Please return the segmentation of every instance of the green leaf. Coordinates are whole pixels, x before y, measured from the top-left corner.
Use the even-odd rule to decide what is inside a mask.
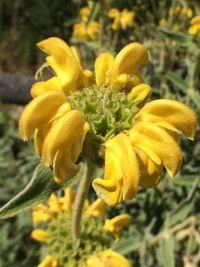
[[[159,261],[163,267],[175,267],[174,252],[174,241],[172,237],[166,237],[160,241],[160,245],[158,251],[158,257]]]
[[[124,240],[121,240],[118,244],[114,246],[114,250],[124,255],[126,255],[133,251],[138,250],[141,245],[141,238],[135,236],[135,237],[128,238]]]
[[[175,184],[183,186],[191,186],[194,182],[195,179],[199,179],[199,183],[200,181],[200,177],[196,176],[192,174],[183,174],[178,176],[174,179],[173,180],[173,184]]]
[[[34,172],[31,180],[28,185],[5,205],[0,209],[0,219],[4,219],[15,216],[17,214],[27,209],[32,207],[48,198],[51,193],[61,188],[61,186],[60,186],[54,182],[53,177],[53,173],[51,169],[41,164],[39,164],[36,168]]]
[[[186,93],[187,89],[188,89],[188,85],[187,84],[181,77],[174,73],[170,71],[166,73],[165,78],[168,80],[173,83],[173,85],[179,89],[184,93]]]
[[[184,46],[191,44],[193,41],[193,37],[187,34],[176,32],[171,31],[165,27],[159,27],[159,31],[167,38],[171,38],[169,39],[176,41],[179,45]]]
[[[199,110],[200,108],[200,94],[199,93],[194,91],[195,90],[190,90],[189,92],[189,96],[194,103]]]

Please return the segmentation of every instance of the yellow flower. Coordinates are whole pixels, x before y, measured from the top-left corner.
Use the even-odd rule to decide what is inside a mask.
[[[95,64],[95,69],[96,81],[97,85],[103,84],[110,85],[112,89],[118,91],[123,90],[128,85],[129,89],[140,83],[142,78],[138,71],[140,67],[148,63],[148,53],[145,47],[138,43],[131,43],[123,48],[117,55],[114,59],[113,54],[107,53],[103,53],[96,59]]]
[[[82,22],[78,23],[73,26],[73,36],[78,39],[83,40],[90,40],[95,41],[97,39],[99,32],[100,27],[98,22],[94,21],[92,21],[88,24],[86,24]]]
[[[179,15],[181,13],[182,7],[180,6],[176,6],[172,7],[169,9],[169,13],[171,16],[175,15]]]
[[[36,267],[57,267],[58,265],[56,257],[48,255],[49,256],[44,257],[46,258]]]
[[[131,263],[124,257],[118,253],[114,252],[111,248],[100,253],[92,255],[83,266],[84,267],[123,267],[131,267]]]
[[[124,30],[131,26],[132,26],[135,15],[136,14],[132,11],[126,10],[128,9],[123,9],[121,13],[118,9],[114,8],[113,8],[109,10],[108,15],[109,17],[114,19],[112,26],[113,31],[114,30],[118,30],[120,27]]]
[[[62,183],[68,181],[78,172],[79,168],[77,162],[80,158],[81,153],[96,162],[105,158],[105,168],[104,179],[100,178],[94,179],[92,184],[99,197],[103,199],[108,205],[115,205],[124,200],[134,197],[137,192],[139,185],[146,187],[155,186],[160,180],[164,167],[170,176],[174,176],[180,169],[182,160],[182,154],[179,145],[179,132],[183,133],[190,139],[194,139],[196,124],[196,117],[193,111],[185,105],[173,100],[157,100],[146,103],[151,94],[151,87],[143,83],[139,71],[142,66],[148,63],[148,52],[142,44],[132,43],[124,47],[115,57],[110,53],[106,52],[99,55],[95,62],[95,81],[90,70],[84,70],[75,47],[71,48],[58,38],[50,38],[39,43],[39,47],[51,55],[47,57],[48,64],[52,67],[56,74],[53,78],[35,85],[32,94],[35,98],[28,104],[21,116],[19,124],[21,137],[27,141],[34,132],[35,149],[41,157],[44,164],[53,168],[55,182]],[[62,203],[54,198],[51,211],[55,213],[63,209]],[[91,206],[89,212],[93,217],[96,212],[101,214],[103,205],[100,201],[95,205],[100,209],[95,211]],[[64,209],[69,210],[67,204]],[[198,22],[198,18],[192,22]]]
[[[138,183],[145,187],[155,186],[159,181],[162,174],[163,165],[172,178],[180,169],[182,161],[182,154],[178,142],[178,133],[183,132],[188,138],[193,140],[195,134],[196,124],[196,117],[194,112],[185,105],[173,100],[155,100],[145,105],[135,116],[136,122],[132,129],[125,134],[120,134],[106,143],[105,174],[104,179],[97,178],[93,182],[93,186],[98,195],[105,200],[108,205],[114,205],[135,195],[137,191]],[[132,162],[130,161],[131,157],[128,151],[132,152]],[[127,170],[132,170],[129,174]],[[124,193],[129,191],[129,195]]]
[[[182,15],[187,17],[190,18],[192,17],[193,13],[192,9],[187,7],[183,7],[181,13]]]
[[[33,230],[31,234],[31,237],[35,240],[39,242],[47,242],[49,240],[50,236],[48,232],[42,229],[35,229],[37,230]]]
[[[200,16],[197,16],[193,18],[190,23],[191,25],[188,30],[188,33],[192,35],[196,35],[196,34],[200,33]]]
[[[81,8],[79,12],[81,17],[81,20],[85,22],[87,22],[90,14],[90,9],[88,7],[85,7]]]
[[[93,20],[88,23],[88,19],[90,15],[90,9],[87,7],[83,7],[82,9],[81,7],[79,14],[80,12],[81,21],[78,23],[74,24],[73,29],[73,36],[78,39],[81,40],[90,40],[95,41],[98,37],[100,26],[98,22]]]
[[[167,20],[163,18],[161,20],[160,18],[159,25],[162,26],[163,26],[167,24]]]
[[[80,239],[80,245],[78,246],[73,241],[71,231],[66,230],[71,224],[72,213],[75,195],[71,187],[64,189],[64,196],[58,197],[54,194],[49,197],[47,206],[40,204],[33,209],[33,213],[40,208],[51,214],[51,218],[47,220],[43,220],[36,222],[38,223],[42,222],[42,227],[45,229],[38,228],[32,231],[31,236],[33,239],[44,244],[53,256],[48,256],[42,261],[41,266],[55,266],[52,264],[56,264],[60,266],[87,266],[92,263],[90,255],[97,256],[96,253],[100,256],[98,264],[108,264],[104,266],[115,266],[117,258],[120,260],[120,264],[125,264],[127,260],[120,255],[109,249],[105,251],[105,249],[110,247],[113,240],[110,235],[111,233],[115,238],[115,243],[119,240],[122,229],[131,223],[131,217],[127,214],[122,214],[111,219],[105,220],[106,212],[106,203],[101,199],[97,199],[91,203],[87,200],[85,202],[82,218],[81,230],[83,239]],[[65,248],[65,252],[63,255],[63,246]],[[72,265],[69,264],[73,261]],[[75,260],[75,255],[77,255]]]
[[[131,218],[129,214],[122,214],[110,219],[106,219],[104,226],[104,230],[107,232],[112,233],[115,237],[115,242],[118,242],[120,237],[120,234],[123,228],[127,226],[131,223]]]

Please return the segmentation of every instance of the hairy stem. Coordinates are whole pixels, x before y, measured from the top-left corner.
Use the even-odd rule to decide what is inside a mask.
[[[76,195],[76,198],[74,204],[72,215],[71,227],[72,235],[74,241],[78,240],[80,238],[81,230],[81,220],[84,203],[87,197],[91,179],[91,172],[89,160],[85,160],[85,167],[83,175],[81,178]]]

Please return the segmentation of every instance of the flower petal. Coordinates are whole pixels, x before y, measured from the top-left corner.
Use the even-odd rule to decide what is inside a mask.
[[[43,127],[55,114],[59,107],[67,101],[67,100],[64,94],[57,92],[49,92],[41,95],[32,100],[25,108],[20,118],[19,124],[19,128],[20,134],[23,140],[28,140],[35,129]]]
[[[104,84],[106,83],[107,75],[108,70],[110,70],[113,64],[114,60],[114,58],[112,54],[110,53],[101,53],[98,57],[95,62],[95,68],[96,84],[99,85],[104,83]]]
[[[154,187],[158,182],[159,184],[163,171],[163,165],[161,164],[157,164],[150,159],[143,151],[139,149],[135,149],[138,158],[138,162],[140,167],[140,185],[145,188],[147,188]]]
[[[76,164],[73,162],[77,160],[77,158],[73,159],[71,159],[70,152],[71,154],[70,147],[69,149],[64,152],[65,153],[59,152],[57,152],[54,162],[54,179],[57,183],[61,185],[67,181],[72,178],[76,175],[80,168],[77,164]]]
[[[84,266],[85,267],[124,267],[131,267],[131,265],[129,261],[123,256],[118,253],[114,252],[112,249],[108,249],[106,250],[95,255],[95,254],[89,257],[89,258]]]
[[[170,176],[174,176],[180,168],[182,161],[182,155],[181,150],[175,139],[168,134],[164,129],[152,123],[146,122],[137,122],[134,126],[129,132],[129,137],[133,145],[138,148],[144,151],[147,156],[154,162],[158,165],[163,164],[167,170]]]
[[[42,159],[44,164],[51,165],[55,168],[55,173],[57,178],[62,180],[66,178],[66,176],[71,175],[78,170],[78,166],[74,164],[77,160],[79,155],[81,152],[84,139],[86,134],[89,129],[84,117],[83,113],[77,110],[72,110],[61,117],[54,123],[51,129],[46,137],[43,145],[42,154]],[[64,173],[64,169],[65,169],[65,177],[63,177]],[[68,169],[66,168],[64,167],[68,165]],[[60,169],[57,167],[60,166]]]
[[[139,170],[137,161],[135,153],[133,148],[126,134],[121,133],[110,140],[106,143],[105,166],[105,172],[104,179],[95,179],[92,184],[98,196],[102,198],[108,205],[115,205],[123,200],[131,198],[136,194],[138,186],[139,178]]]
[[[137,105],[142,105],[148,100],[152,93],[152,90],[150,86],[146,84],[142,83],[139,84],[133,87],[129,94],[128,93],[127,99],[131,101]]]
[[[33,224],[35,225],[41,222],[45,222],[51,220],[52,216],[52,212],[44,205],[43,204],[39,204],[34,207],[33,206],[32,212],[32,216]]]
[[[59,85],[57,81],[57,77],[53,77],[53,78],[45,82],[37,82],[32,86],[31,91],[31,96],[34,98],[42,94],[47,92],[54,91],[62,92],[62,88],[61,85]]]
[[[70,48],[64,41],[59,38],[53,37],[44,40],[37,44],[38,47],[45,52],[50,55],[46,59],[48,63],[56,73],[60,80],[63,86],[71,87],[72,88],[79,75],[79,71],[80,71],[78,63],[73,53]]]
[[[31,236],[33,239],[39,242],[47,242],[50,237],[49,231],[48,233],[46,230],[40,229],[36,229],[32,231]]]
[[[148,55],[147,50],[142,44],[138,43],[134,42],[136,43],[131,43],[123,48],[117,55],[114,61],[113,67],[112,70],[112,79],[116,79],[120,74],[127,74],[129,75],[134,74],[135,71],[141,66],[148,63]]]
[[[116,240],[114,241],[118,242],[120,237],[120,234],[123,228],[127,226],[131,223],[131,216],[128,214],[122,214],[110,219],[106,219],[103,229],[105,231],[111,233],[115,236]]]
[[[59,197],[59,201],[60,201],[62,205],[62,209],[63,211],[71,213],[73,209],[74,199],[75,201],[75,195],[72,189],[72,187],[69,187],[64,190],[64,196],[60,198]]]
[[[43,260],[37,267],[57,267],[58,265],[58,264],[57,260],[55,256],[47,255],[49,256],[46,256]]]
[[[86,211],[86,215],[90,217],[105,216],[106,212],[105,207],[106,209],[106,205],[105,202],[101,199],[99,198],[91,204],[89,206]]]
[[[185,105],[179,102],[173,100],[161,99],[159,100],[155,100],[148,103],[139,111],[135,118],[139,121],[146,121],[151,122],[168,129],[176,132],[181,131],[190,139],[193,139],[195,134],[197,122],[195,113],[188,107]]]

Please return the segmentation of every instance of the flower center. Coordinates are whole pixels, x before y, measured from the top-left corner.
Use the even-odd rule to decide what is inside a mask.
[[[102,85],[100,86],[95,85],[72,93],[68,98],[72,108],[80,110],[84,113],[87,120],[90,125],[90,131],[86,138],[85,143],[85,148],[84,152],[89,149],[90,153],[86,153],[89,155],[94,154],[93,160],[103,157],[103,149],[102,145],[109,139],[110,139],[119,133],[128,129],[132,126],[133,117],[136,113],[138,109],[132,102],[128,100],[126,94],[122,92],[115,92],[108,87]],[[91,149],[94,151],[91,154]]]
[[[48,231],[50,234],[50,238],[47,243],[48,247],[48,253],[55,256],[58,260],[60,266],[76,266],[86,261],[89,256],[96,252],[100,252],[104,250],[109,247],[111,241],[107,235],[103,231],[103,220],[100,218],[89,218],[83,215],[83,219],[81,223],[81,232],[82,238],[77,242],[79,243],[73,241],[70,229],[71,217],[69,214],[63,213],[53,219],[48,225]]]

